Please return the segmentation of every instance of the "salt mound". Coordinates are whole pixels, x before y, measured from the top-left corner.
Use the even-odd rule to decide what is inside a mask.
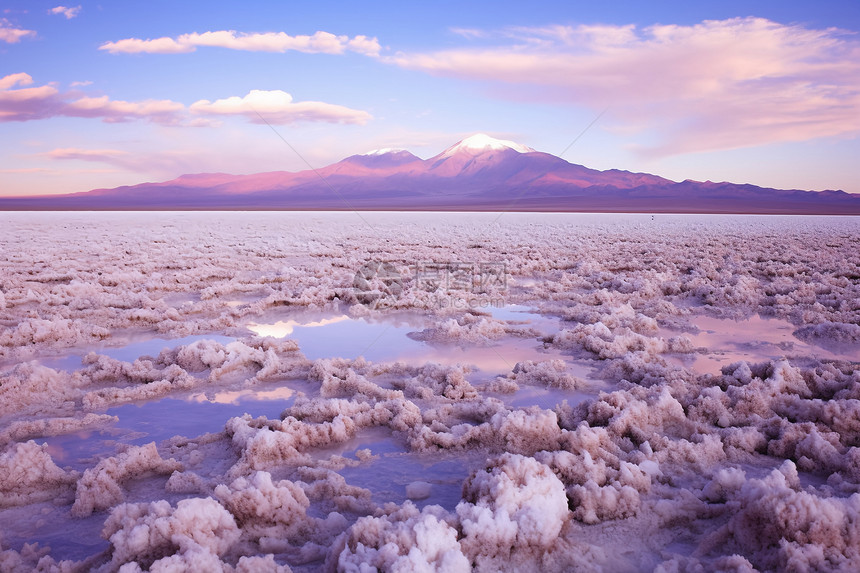
[[[510,568],[511,558],[537,560],[556,540],[568,516],[567,499],[563,484],[547,466],[529,457],[505,453],[485,469],[472,475],[463,486],[463,501],[457,505],[456,511],[463,533],[461,543],[465,553],[471,556],[479,569],[486,570]]]
[[[105,459],[93,468],[87,469],[78,482],[74,504],[71,510],[72,514],[78,517],[88,516],[94,511],[110,508],[124,499],[122,484],[126,481],[148,473],[169,474],[182,469],[181,464],[172,459],[164,460],[158,453],[155,443],[152,442],[143,446],[132,447],[118,456]]]
[[[427,506],[421,512],[408,500],[400,507],[393,506],[390,514],[379,517],[362,517],[337,542],[331,555],[336,557],[336,562],[329,564],[332,569],[336,566],[338,571],[367,571],[372,570],[398,572],[421,572],[442,571],[455,573],[471,571],[470,563],[464,554],[457,539],[457,530],[445,520],[450,518],[440,506]]]
[[[138,571],[145,567],[150,571],[175,571],[196,570],[223,571],[225,564],[219,558],[227,553],[239,539],[240,532],[232,515],[216,501],[210,498],[192,498],[179,501],[175,509],[165,500],[151,503],[121,504],[114,508],[105,523],[103,534],[111,542],[111,559],[108,570]]]
[[[0,454],[0,507],[18,506],[51,499],[70,490],[71,485],[77,480],[77,473],[64,471],[55,464],[48,453],[46,445],[39,445],[32,441],[16,444]]]
[[[860,343],[860,325],[852,323],[847,323],[826,321],[820,324],[810,325],[804,326],[794,331],[794,336],[803,340],[815,343],[828,342],[840,344],[856,344]]]
[[[743,484],[737,492],[729,496],[729,503],[737,507],[727,525],[727,532],[735,544],[746,553],[754,556],[753,563],[762,568],[782,570],[848,570],[854,567],[860,560],[860,493],[856,493],[847,498],[821,497],[801,489],[795,465],[787,459],[778,470],[774,470],[763,479],[752,479]]]

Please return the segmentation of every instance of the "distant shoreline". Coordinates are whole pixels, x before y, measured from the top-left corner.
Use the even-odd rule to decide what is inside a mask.
[[[0,203],[0,212],[63,212],[74,213],[97,212],[201,212],[223,213],[228,212],[354,212],[371,213],[375,212],[396,213],[470,213],[597,214],[688,215],[766,215],[783,216],[787,215],[808,216],[860,216],[860,209],[847,212],[835,209],[805,210],[784,209],[760,210],[703,210],[681,209],[674,210],[658,209],[651,210],[607,209],[551,209],[547,208],[511,209],[486,207],[472,208],[465,206],[445,208],[419,209],[385,208],[374,207],[364,208],[264,207],[216,207],[212,208],[190,207],[169,207],[147,206],[128,208],[102,207],[84,207],[78,208],[58,207],[5,206]]]

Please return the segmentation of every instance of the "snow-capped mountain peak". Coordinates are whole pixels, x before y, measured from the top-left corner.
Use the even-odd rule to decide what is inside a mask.
[[[450,156],[460,152],[465,152],[471,154],[487,151],[495,151],[509,149],[513,150],[519,153],[526,153],[535,151],[528,147],[509,140],[503,140],[494,138],[485,134],[480,133],[471,136],[461,141],[443,152],[442,156]]]
[[[406,151],[406,150],[398,148],[382,148],[376,149],[360,154],[360,155],[365,156],[379,156],[388,154],[393,153],[400,153]]]

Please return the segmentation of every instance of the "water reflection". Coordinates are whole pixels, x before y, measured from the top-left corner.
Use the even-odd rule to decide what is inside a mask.
[[[589,391],[567,390],[560,389],[521,385],[519,390],[511,394],[502,394],[497,397],[510,408],[524,408],[532,406],[537,406],[543,409],[552,409],[566,401],[569,405],[574,406],[586,400],[597,396],[597,390]]]
[[[93,351],[115,359],[128,362],[132,362],[142,356],[157,356],[163,349],[171,350],[177,347],[189,345],[200,340],[211,340],[225,345],[235,340],[235,338],[226,336],[209,334],[207,335],[193,335],[180,338],[167,339],[161,338],[150,338],[143,335],[145,339],[135,342],[127,343],[119,347],[111,347],[103,346]]]
[[[351,319],[345,315],[341,315],[310,322],[304,322],[297,320],[278,321],[272,324],[260,324],[252,323],[248,325],[248,329],[257,334],[265,337],[284,338],[293,334],[296,327],[307,329],[330,325],[345,321]]]
[[[296,391],[288,387],[281,387],[271,390],[262,390],[248,389],[228,391],[229,390],[206,393],[195,393],[187,397],[187,401],[202,403],[213,403],[229,405],[237,405],[251,403],[258,401],[281,400],[287,400],[294,397]]]
[[[315,317],[311,320],[291,319],[249,324],[248,329],[260,335],[280,338],[289,337],[297,341],[300,349],[308,359],[335,358],[357,359],[360,355],[371,362],[406,362],[412,364],[435,362],[448,365],[461,364],[474,366],[487,373],[508,373],[519,361],[528,360],[539,361],[562,357],[555,349],[544,349],[536,338],[506,337],[487,346],[474,346],[470,344],[430,343],[410,338],[409,334],[427,328],[430,324],[426,316],[404,313],[386,316],[382,319],[356,318],[343,315]],[[523,306],[513,305],[506,307],[488,309],[494,318],[548,332],[558,327],[558,319],[540,315]]]
[[[429,496],[414,501],[420,507],[431,504],[438,504],[452,511],[461,498],[463,482],[472,470],[481,466],[486,458],[483,454],[467,453],[449,454],[442,451],[431,455],[406,451],[405,444],[395,438],[389,429],[382,428],[369,428],[359,433],[354,439],[314,452],[315,457],[326,457],[337,454],[352,459],[357,458],[358,450],[369,449],[372,457],[364,460],[359,465],[343,467],[339,472],[349,484],[370,490],[374,501],[380,504],[393,501],[401,504],[408,498],[407,487],[416,482],[425,482],[429,484]]]
[[[283,410],[293,404],[297,393],[293,388],[282,386],[277,388],[259,389],[225,390],[170,397],[148,402],[126,404],[108,409],[106,413],[118,417],[118,422],[108,427],[95,430],[80,431],[46,438],[38,442],[48,444],[49,452],[58,464],[67,465],[79,470],[89,467],[102,458],[115,454],[120,444],[141,445],[154,441],[158,442],[179,435],[191,437],[222,431],[227,419],[247,413],[254,417],[278,418]]]
[[[696,348],[704,348],[705,352],[675,358],[697,373],[716,373],[723,366],[742,360],[750,362],[758,362],[783,358],[799,357],[820,360],[858,360],[860,353],[857,349],[811,345],[793,336],[796,327],[786,320],[755,315],[741,320],[700,316],[693,318],[692,323],[700,330],[696,333],[684,332]],[[675,331],[666,331],[660,334],[666,336],[677,336]]]
[[[132,362],[142,356],[151,356],[156,357],[163,350],[191,344],[199,340],[211,340],[224,344],[234,341],[233,337],[212,334],[204,335],[194,335],[171,339],[152,337],[152,333],[139,333],[112,336],[109,342],[91,345],[84,348],[72,349],[68,352],[52,356],[43,356],[39,358],[39,364],[58,370],[73,371],[82,367],[82,360],[85,355],[92,352],[127,362]]]

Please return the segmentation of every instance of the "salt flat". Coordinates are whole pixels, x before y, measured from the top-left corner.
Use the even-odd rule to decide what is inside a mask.
[[[376,213],[2,213],[0,223],[0,571],[167,571],[186,566],[225,571],[408,570],[753,570],[852,569],[860,554],[860,220],[838,217]]]

